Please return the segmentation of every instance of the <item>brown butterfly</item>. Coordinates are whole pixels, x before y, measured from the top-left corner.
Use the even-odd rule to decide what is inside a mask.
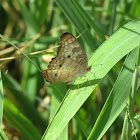
[[[83,49],[77,39],[71,34],[66,32],[67,33],[62,34],[60,38],[60,45],[58,49],[57,55],[54,59],[53,57],[51,61],[49,64],[47,69],[41,72],[46,80],[52,84],[62,83],[63,82],[67,82],[68,85],[72,84],[78,77],[82,77],[83,76],[89,71],[90,71],[91,67],[88,67],[88,64],[87,57]]]

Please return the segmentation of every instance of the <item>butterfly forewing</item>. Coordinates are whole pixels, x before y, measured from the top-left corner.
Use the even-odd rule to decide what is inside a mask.
[[[83,49],[78,41],[72,34],[68,33],[65,33],[61,35],[60,40],[60,46],[58,50],[58,57],[59,55],[63,57],[68,57],[75,61],[81,65],[86,69],[87,67],[87,57]]]
[[[42,73],[47,81],[51,83],[51,84],[55,84],[63,82],[71,83],[71,81],[73,81],[79,77],[79,76],[82,77],[87,71],[88,70],[87,65],[87,57],[83,49],[80,44],[77,40],[72,34],[68,33],[65,33],[61,35],[60,40],[60,46],[58,50],[57,55],[55,58],[54,57],[50,63],[49,62],[48,69],[43,71],[42,72]]]

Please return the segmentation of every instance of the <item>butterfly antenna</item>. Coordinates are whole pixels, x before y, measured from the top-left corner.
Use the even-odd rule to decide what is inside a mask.
[[[77,40],[82,34],[84,34],[84,32],[88,29],[86,28],[81,34],[76,37]]]

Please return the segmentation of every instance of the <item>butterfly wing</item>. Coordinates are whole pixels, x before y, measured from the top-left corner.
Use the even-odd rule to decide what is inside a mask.
[[[60,47],[58,49],[57,56],[60,56],[66,58],[70,58],[70,59],[75,61],[80,64],[83,68],[87,69],[87,57],[83,49],[78,41],[72,34],[68,33],[65,33],[61,35],[60,40]]]
[[[80,76],[82,77],[86,73],[88,68],[87,67],[87,57],[83,49],[80,44],[77,40],[72,34],[68,33],[65,33],[61,35],[60,40],[60,46],[58,49],[57,56],[54,58],[52,60],[49,64],[47,70],[42,71],[42,73],[47,81],[51,83],[51,84],[55,84],[59,83],[64,82],[70,83],[76,79]]]
[[[42,73],[47,81],[51,83],[51,84],[55,84],[65,82],[70,83],[76,79],[78,78],[76,77],[83,76],[84,70],[82,66],[80,65],[75,61],[68,58],[63,59],[60,57],[56,57],[58,58],[53,59],[51,63],[51,64],[47,70],[42,71]],[[60,63],[61,61],[61,65]]]

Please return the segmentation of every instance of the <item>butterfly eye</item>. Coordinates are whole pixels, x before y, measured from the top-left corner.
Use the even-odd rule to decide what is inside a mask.
[[[62,67],[62,64],[59,64],[60,67]]]
[[[67,56],[70,58],[70,55]]]
[[[54,75],[57,76],[57,74]]]

